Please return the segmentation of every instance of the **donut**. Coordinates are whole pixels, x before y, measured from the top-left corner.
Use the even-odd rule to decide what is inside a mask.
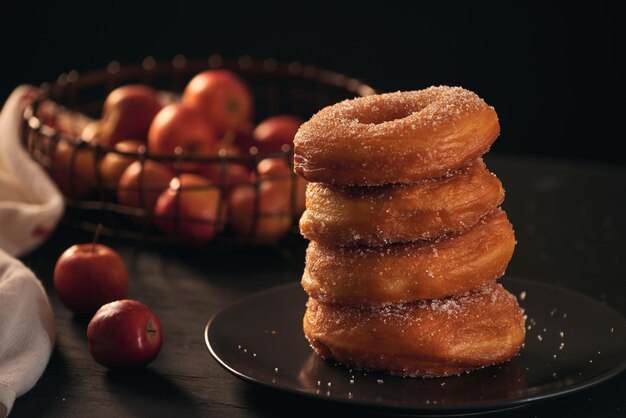
[[[294,139],[294,171],[309,181],[341,185],[377,185],[393,183],[411,184],[425,179],[444,175],[448,172],[458,169],[486,152],[499,134],[499,125],[496,111],[474,93],[460,87],[434,86],[423,90],[381,94],[343,101],[323,109],[300,127]]]
[[[500,182],[485,166],[480,158],[452,176],[427,180],[413,185],[357,186],[335,186],[309,182],[306,194],[306,210],[300,220],[300,231],[305,238],[329,245],[344,246],[363,245],[372,246],[434,238],[471,227],[503,201],[504,191]]]
[[[473,292],[444,299],[372,308],[324,303],[309,297],[303,323],[304,333],[314,351],[326,359],[332,359],[349,367],[387,372],[393,375],[434,377],[451,375],[506,361],[519,352],[525,337],[525,323],[522,312],[515,297],[498,284],[490,283]]]
[[[479,221],[476,225],[461,234],[448,236],[432,241],[421,241],[413,243],[389,245],[381,247],[331,247],[312,240],[307,248],[305,267],[301,283],[305,291],[311,296],[324,302],[368,306],[380,306],[426,299],[435,299],[466,292],[493,281],[502,276],[512,256],[515,244],[514,232],[504,211],[498,208]]]

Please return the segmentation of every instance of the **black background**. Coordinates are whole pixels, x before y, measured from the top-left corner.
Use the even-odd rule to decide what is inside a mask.
[[[624,138],[622,123],[625,113],[624,30],[616,7],[595,1],[579,6],[547,2],[395,2],[363,3],[292,2],[283,4],[228,2],[174,2],[160,6],[149,2],[142,5],[111,1],[73,5],[57,2],[28,2],[25,9],[5,13],[2,27],[4,47],[0,95],[3,100],[18,83],[38,83],[54,80],[62,72],[73,69],[81,71],[103,67],[114,58],[123,63],[137,63],[147,55],[166,60],[180,53],[190,57],[205,57],[216,52],[231,58],[246,53],[255,58],[273,57],[285,61],[296,60],[341,72],[363,79],[379,91],[418,89],[435,84],[461,85],[475,91],[498,110],[503,133],[492,149],[496,152],[524,154],[625,164],[626,158],[621,151]]]

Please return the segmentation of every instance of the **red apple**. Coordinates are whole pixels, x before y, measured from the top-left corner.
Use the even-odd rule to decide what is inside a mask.
[[[259,180],[258,190],[252,185],[248,184],[235,187],[229,197],[229,218],[234,228],[240,235],[249,236],[260,242],[271,243],[276,242],[286,234],[292,225],[291,200],[291,171],[281,159],[265,159],[258,164]],[[258,193],[258,214],[255,218],[255,205],[256,193]]]
[[[57,124],[57,120],[58,108],[55,103],[49,100],[44,101],[40,102],[36,110],[36,114],[44,125],[56,128],[58,128]]]
[[[103,124],[101,120],[96,120],[87,124],[83,129],[79,137],[85,141],[90,142],[95,139],[99,140],[100,136],[101,136]]]
[[[205,157],[216,154],[218,141],[214,128],[201,113],[194,108],[179,104],[170,104],[161,110],[155,118],[150,128],[148,136],[148,146],[151,154],[165,154],[174,155],[176,148],[181,147],[184,156],[199,157]],[[183,170],[191,170],[198,167],[199,163],[187,162],[183,164]]]
[[[65,196],[78,199],[83,199],[89,197],[93,190],[96,183],[96,170],[95,153],[90,147],[81,147],[61,140],[54,151],[51,163],[50,172],[56,183]]]
[[[50,100],[45,100],[40,102],[36,114],[43,124],[57,129],[61,133],[65,134],[71,137],[75,137],[80,134],[85,125],[85,119],[77,114],[62,107],[58,104]],[[31,103],[34,98],[28,99],[26,95],[23,99],[24,107],[27,103]]]
[[[171,179],[174,175],[169,167],[159,163],[147,159],[142,165],[140,161],[136,161],[129,165],[120,177],[117,194],[118,200],[122,205],[138,208],[142,208],[151,213],[158,198],[163,190],[167,188]]]
[[[112,146],[123,140],[132,139],[143,140],[147,138],[149,128],[154,118],[162,107],[156,91],[148,86],[147,85],[126,85],[115,89],[108,95],[103,105],[102,122],[102,131],[100,137],[100,143],[105,146]]]
[[[288,115],[277,115],[266,119],[257,126],[252,133],[256,141],[256,145],[260,152],[269,153],[276,153],[292,149],[294,136],[303,122],[300,118]]]
[[[306,191],[307,182],[303,177],[293,175],[293,170],[284,158],[267,158],[258,163],[257,170],[260,178],[266,178],[270,176],[279,176],[286,177],[289,172],[289,176],[290,200],[292,191],[294,176],[296,181],[295,200],[295,209],[297,216],[303,213],[305,209]]]
[[[159,319],[148,307],[140,302],[133,300],[124,299],[109,303],[101,307],[92,318],[87,329],[87,339],[91,355],[96,362],[108,368],[135,366],[145,366],[154,360],[159,353],[162,345],[162,331]]]
[[[75,245],[66,250],[57,261],[54,272],[54,285],[56,293],[63,304],[73,311],[79,314],[92,314],[104,304],[109,302],[127,297],[128,292],[129,278],[126,266],[120,255],[106,245],[90,243]]]
[[[220,222],[223,218],[220,214],[220,207],[221,193],[219,188],[207,179],[195,174],[183,174],[178,178],[171,179],[170,187],[161,194],[155,206],[155,225],[164,231],[200,241],[205,241],[213,238],[220,229]]]
[[[101,161],[99,166],[101,178],[105,187],[112,189],[116,189],[118,185],[120,177],[130,164],[137,160],[137,158],[129,156],[125,156],[115,152],[108,152]],[[142,142],[135,140],[127,140],[119,142],[115,146],[115,151],[129,153],[137,153],[140,147],[145,146]]]
[[[250,121],[252,115],[253,105],[252,94],[244,82],[232,72],[225,70],[207,70],[196,75],[185,88],[182,98],[184,104],[197,108],[215,127],[220,134],[230,131],[234,131],[241,126]]]
[[[225,160],[204,164],[198,172],[216,184],[223,184],[224,188],[228,190],[235,185],[250,181],[251,171],[246,163],[230,161],[228,157],[237,157],[241,155],[239,150],[235,145],[221,145],[217,154]]]
[[[253,124],[248,122],[239,127],[234,131],[232,140],[232,144],[236,146],[245,154],[249,154],[252,146],[256,147],[257,145],[253,135],[254,128]]]

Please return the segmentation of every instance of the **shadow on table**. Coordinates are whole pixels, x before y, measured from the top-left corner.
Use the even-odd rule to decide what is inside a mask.
[[[288,244],[273,246],[243,246],[231,251],[227,250],[212,252],[202,248],[190,247],[169,247],[165,249],[146,242],[127,251],[122,251],[127,257],[129,270],[132,277],[152,276],[166,278],[198,278],[203,279],[212,286],[230,294],[246,294],[280,284],[301,279],[306,243],[303,239],[294,240]],[[165,250],[168,257],[162,257]]]
[[[30,417],[41,416],[42,411],[48,411],[52,404],[59,400],[64,401],[63,394],[67,391],[67,387],[70,381],[70,374],[68,368],[68,363],[62,351],[56,345],[52,352],[50,360],[42,376],[35,386],[28,392],[24,395],[16,400],[10,416],[21,416]]]
[[[192,418],[204,416],[199,403],[166,377],[148,368],[139,367],[116,370],[109,370],[105,375],[105,384],[109,393],[119,400],[119,404],[132,416],[161,416],[164,410],[168,410],[164,404],[171,403],[180,414],[178,415]]]

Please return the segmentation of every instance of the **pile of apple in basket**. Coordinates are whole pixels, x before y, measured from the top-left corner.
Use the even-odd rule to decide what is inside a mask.
[[[77,147],[75,143],[59,141],[51,155],[50,174],[64,194],[71,199],[87,199],[103,188],[113,203],[129,210],[129,217],[135,216],[160,231],[186,239],[201,242],[209,241],[227,227],[238,235],[259,242],[271,243],[279,240],[293,227],[293,221],[304,209],[306,182],[293,175],[289,156],[294,136],[302,121],[291,114],[271,116],[256,126],[252,124],[253,98],[249,88],[238,76],[227,70],[208,70],[198,74],[189,82],[178,100],[164,103],[163,94],[146,85],[135,84],[118,87],[109,94],[103,104],[101,119],[89,122],[82,130],[80,142],[89,145]]]

